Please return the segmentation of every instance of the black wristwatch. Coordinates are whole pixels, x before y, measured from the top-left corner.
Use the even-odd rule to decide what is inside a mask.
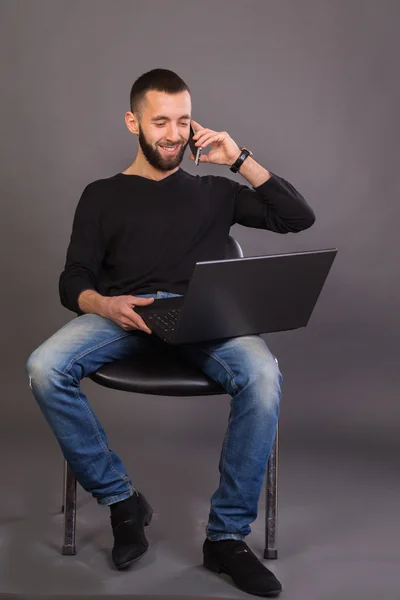
[[[253,154],[251,151],[244,147],[239,147],[241,151],[241,153],[238,158],[233,164],[230,168],[231,171],[235,173],[237,172],[244,161],[248,156],[252,156]]]

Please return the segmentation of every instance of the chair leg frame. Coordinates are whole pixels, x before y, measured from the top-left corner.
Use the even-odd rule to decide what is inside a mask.
[[[64,543],[62,547],[62,555],[76,555],[76,510],[77,488],[77,484],[76,479],[67,461],[64,461],[64,482],[63,499],[62,512],[64,512]]]
[[[276,430],[276,435],[272,450],[269,458],[267,470],[266,501],[266,511],[265,532],[266,542],[265,540],[264,559],[277,559],[278,555],[276,544],[277,516],[277,506],[278,508],[277,495],[278,457],[278,426]]]
[[[277,486],[278,464],[278,429],[277,427],[275,440],[273,446],[268,462],[267,470],[266,501],[265,540],[264,559],[277,559],[278,555],[276,544],[277,514]],[[64,512],[64,543],[62,547],[62,555],[76,555],[76,512],[77,484],[76,479],[67,461],[64,461],[63,494],[63,499],[62,512]]]

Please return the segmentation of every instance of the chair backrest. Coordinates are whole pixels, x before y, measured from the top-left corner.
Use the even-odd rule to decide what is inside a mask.
[[[241,247],[239,243],[231,236],[228,237],[228,242],[226,248],[225,258],[229,259],[230,258],[236,258],[243,257],[244,255]]]

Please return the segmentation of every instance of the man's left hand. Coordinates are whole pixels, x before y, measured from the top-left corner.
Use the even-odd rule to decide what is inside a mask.
[[[211,146],[208,154],[201,154],[199,162],[226,165],[231,166],[239,156],[241,151],[237,144],[229,135],[226,131],[219,132],[203,127],[198,123],[192,119],[192,124],[195,131],[194,139],[197,147],[202,147],[203,149],[210,145]],[[194,160],[193,154],[189,156],[190,160]]]

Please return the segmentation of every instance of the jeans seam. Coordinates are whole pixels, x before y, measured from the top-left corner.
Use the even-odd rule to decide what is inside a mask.
[[[217,355],[211,350],[203,349],[206,354],[218,362],[225,370],[229,374],[231,381],[232,388],[236,391],[238,390],[238,386],[236,385],[235,378],[234,374],[227,364]],[[221,455],[221,477],[219,486],[217,490],[220,490],[223,482],[223,478],[226,456],[229,434],[229,427],[232,416],[232,414],[228,421],[228,425],[225,437],[224,437],[222,450]],[[209,533],[208,523],[207,523],[206,532],[207,537]],[[216,500],[216,498],[213,499]]]
[[[87,413],[96,433],[96,436],[100,445],[107,457],[109,464],[111,470],[116,474],[122,477],[125,483],[129,482],[129,477],[125,474],[116,470],[112,463],[111,455],[110,454],[102,439],[101,438],[99,430],[93,416],[88,409],[86,405],[82,400],[80,396],[79,390],[74,389],[74,392],[78,400],[83,407],[86,412]]]
[[[221,454],[221,471],[220,480],[218,488],[218,495],[220,495],[220,491],[223,483],[223,479],[225,463],[227,447],[228,443],[229,433],[230,433],[229,426],[232,419],[232,414],[230,414],[230,416],[228,420],[228,424],[225,436],[224,437]],[[206,527],[206,534],[208,537],[209,531],[209,522]],[[216,500],[216,497],[213,499]]]
[[[78,355],[73,357],[66,367],[64,373],[68,374],[74,363],[81,358],[85,356],[91,352],[121,339],[130,335],[129,333],[123,333],[125,334],[120,334],[104,342],[99,343],[95,346],[91,347]]]
[[[129,482],[129,477],[125,474],[116,470],[112,463],[111,455],[102,440],[100,434],[97,424],[85,403],[82,400],[80,395],[79,390],[74,389],[74,392],[78,400],[88,415],[94,427],[98,441],[104,452],[107,457],[109,464],[111,470],[116,474],[122,477],[122,478],[125,483]],[[125,334],[120,334],[114,338],[101,343],[91,348],[77,356],[73,358],[67,366],[65,372],[68,376],[70,370],[75,362],[84,356],[95,350],[125,337],[129,336],[129,332]]]
[[[211,350],[203,349],[204,352],[212,358],[221,364],[222,367],[224,368],[231,378],[231,384],[235,391],[239,390],[236,384],[234,374],[231,370],[227,364],[212,351]]]

